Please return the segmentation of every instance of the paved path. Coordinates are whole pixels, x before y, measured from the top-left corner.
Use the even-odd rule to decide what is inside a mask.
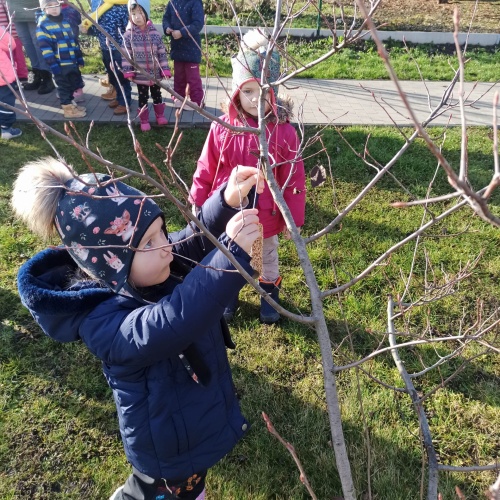
[[[309,79],[297,79],[289,82],[286,89],[282,88],[279,92],[285,92],[291,96],[295,104],[295,123],[300,118],[305,125],[324,125],[330,123],[337,125],[410,125],[411,121],[392,81],[325,80]],[[492,126],[492,105],[494,93],[500,89],[500,83],[466,83],[464,94],[469,105],[466,109],[467,125]],[[447,87],[447,82],[418,82],[402,81],[401,85],[420,122],[426,120],[430,112],[430,106],[436,107]],[[84,76],[86,84],[85,89],[87,116],[79,121],[122,123],[126,122],[126,116],[115,116],[105,101],[100,98],[100,94],[107,90],[100,86],[97,74]],[[55,92],[42,96],[38,95],[36,91],[24,92],[34,116],[50,124],[63,120],[63,115]],[[230,78],[220,79],[210,78],[205,81],[206,95],[206,110],[220,116],[220,103],[224,101],[227,95],[226,90],[231,88]],[[460,125],[460,114],[457,105],[458,87],[457,85],[451,100],[455,107],[444,112],[433,124],[438,125]],[[180,127],[208,127],[211,121],[186,107],[181,116]],[[165,91],[166,117],[172,125],[175,121],[175,110]],[[133,98],[132,115],[136,116],[137,94],[133,84]],[[24,121],[29,119],[18,113],[18,121]]]

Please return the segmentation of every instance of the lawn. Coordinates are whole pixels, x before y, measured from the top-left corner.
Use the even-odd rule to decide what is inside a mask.
[[[21,139],[1,142],[2,166],[0,173],[0,388],[0,499],[105,499],[126,477],[130,471],[122,452],[114,406],[98,363],[80,343],[59,344],[45,337],[19,302],[15,283],[17,268],[45,245],[12,218],[9,208],[10,191],[17,169],[28,160],[54,153],[33,126],[24,125]],[[242,407],[253,428],[247,437],[208,474],[208,499],[303,499],[307,496],[291,457],[266,430],[260,415],[265,410],[282,436],[294,444],[318,499],[332,498],[341,493],[332,450],[323,392],[320,354],[314,331],[285,319],[274,327],[258,323],[258,298],[248,285],[241,294],[242,305],[231,328],[238,348],[229,354]],[[438,286],[482,252],[482,257],[471,276],[455,288],[455,295],[417,309],[396,327],[414,336],[428,330],[435,336],[451,335],[475,323],[481,303],[483,317],[498,311],[500,265],[498,231],[463,209],[426,232],[417,250],[414,244],[407,245],[350,290],[323,302],[336,364],[341,365],[361,358],[386,341],[386,296],[402,294],[413,261],[413,278],[408,285],[409,297],[417,299],[428,286]],[[408,396],[377,384],[376,379],[401,388],[402,383],[388,353],[363,364],[365,372],[350,370],[337,375],[346,440],[358,495],[367,493],[369,476],[373,498],[388,500],[419,499],[422,451],[418,437],[418,424]],[[322,289],[350,280],[389,247],[419,227],[424,209],[395,210],[389,203],[412,196],[424,196],[437,164],[419,139],[392,169],[393,176],[381,181],[335,232],[307,247]],[[498,353],[473,358],[461,372],[424,404],[441,462],[454,465],[488,464],[498,461],[500,414],[499,380],[500,368]],[[305,237],[314,233],[335,217],[338,208],[346,205],[375,174],[353,153],[335,129],[323,130],[323,141],[331,163],[315,142],[305,163],[308,173],[316,164],[331,165],[333,180],[318,188],[308,187]],[[343,137],[360,153],[366,147],[383,164],[403,145],[402,136],[394,129],[353,127],[341,130]],[[90,147],[109,160],[130,167],[137,166],[128,131],[124,126],[95,126],[88,138]],[[280,246],[284,304],[292,311],[309,312],[308,296],[293,244],[285,241]],[[488,129],[470,129],[469,142],[470,177],[477,189],[489,180],[493,163],[491,133]],[[444,499],[453,499],[458,485],[467,498],[483,498],[483,491],[496,479],[493,472],[461,474],[441,472],[439,485]],[[187,130],[173,163],[188,184],[207,131]],[[425,393],[450,376],[467,359],[479,353],[479,346],[471,346],[455,359],[418,379],[418,390]],[[402,354],[408,369],[417,371],[448,354],[455,344],[414,348]],[[144,152],[159,168],[164,156],[156,144],[166,146],[172,130],[154,130],[139,137]],[[454,166],[460,159],[460,130],[447,130],[442,151]],[[53,137],[55,148],[82,173],[85,166],[78,152]],[[176,211],[164,203],[169,230],[179,229],[184,222]],[[446,177],[439,171],[433,182],[432,196],[449,192]],[[492,210],[499,216],[498,195],[491,200]],[[430,131],[437,141],[442,141],[442,128]],[[498,344],[496,329],[485,340]],[[77,124],[77,131],[86,138],[86,125]],[[448,205],[433,206],[436,215]],[[309,137],[318,130],[308,129]]]

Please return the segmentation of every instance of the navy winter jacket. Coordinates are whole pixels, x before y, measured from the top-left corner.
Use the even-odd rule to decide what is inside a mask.
[[[194,232],[189,227],[177,233],[169,234],[175,256],[171,275],[164,284],[149,288],[147,298],[151,303],[146,305],[133,298],[117,295],[93,282],[81,282],[77,287],[67,288],[66,279],[76,265],[64,249],[46,249],[22,265],[18,275],[18,288],[22,301],[48,336],[62,342],[82,340],[93,354],[102,360],[103,372],[113,393],[118,413],[121,434],[127,458],[138,470],[151,477],[170,479],[186,478],[211,467],[232,449],[248,428],[248,423],[242,415],[235,393],[225,345],[230,339],[226,324],[222,318],[224,307],[246,282],[238,272],[222,272],[233,268],[226,257],[204,238],[197,236],[185,239]],[[226,205],[220,190],[204,204],[200,218],[213,234],[217,234],[248,272],[252,272],[249,264],[250,256],[223,234],[226,223],[236,212]],[[178,256],[186,256],[203,264],[185,273],[186,265]],[[197,384],[181,361],[180,354],[184,355],[200,379]]]
[[[200,33],[204,24],[204,12],[201,0],[170,0],[166,8],[163,18],[162,24],[165,35],[167,28],[181,31],[182,37],[176,40],[170,36],[170,56],[173,61],[190,62],[199,64],[201,61],[201,40]]]

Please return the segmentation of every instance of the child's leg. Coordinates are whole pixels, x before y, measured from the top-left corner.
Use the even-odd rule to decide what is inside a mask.
[[[150,90],[151,96],[153,100],[153,106],[157,123],[160,127],[168,124],[168,122],[164,115],[165,105],[162,101],[163,101],[161,92],[161,88],[157,85],[151,85]]]
[[[138,113],[140,120],[140,125],[141,131],[146,132],[150,130],[151,128],[149,121],[149,110],[148,106],[149,90],[149,86],[137,84],[138,94]]]
[[[121,490],[117,490],[111,498],[114,500],[153,500],[164,495],[165,500],[177,498],[185,500],[194,500],[204,493],[206,472],[194,475],[186,480],[180,481],[166,481],[163,479],[154,479],[142,473],[133,466],[133,472],[128,478]]]
[[[278,248],[278,236],[277,235],[263,239],[263,268],[262,275],[259,279],[259,285],[270,295],[272,299],[279,303],[279,293],[281,282],[281,278],[279,275],[279,264],[277,248]],[[265,300],[261,298],[260,321],[267,324],[276,323],[280,318],[280,314],[269,304]]]
[[[183,62],[179,61],[174,61],[174,90],[184,98],[186,94],[186,89],[187,81],[185,71],[185,67],[188,63]]]
[[[21,41],[18,37],[16,40],[16,47],[13,52],[17,75],[20,80],[25,81],[28,79],[28,70],[23,50],[23,46]]]
[[[190,87],[190,97],[191,101],[199,105],[202,103],[204,96],[203,87],[200,74],[199,64],[191,63],[185,63],[185,73],[187,82]]]
[[[14,124],[16,120],[16,116],[15,112],[7,109],[7,108],[0,106],[0,127],[3,129],[8,129]],[[15,96],[11,89],[6,85],[2,85],[0,88],[0,102],[3,102],[11,106],[15,106]],[[16,84],[14,82],[13,86]]]

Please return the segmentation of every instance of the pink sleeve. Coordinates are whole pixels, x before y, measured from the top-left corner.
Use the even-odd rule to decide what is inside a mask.
[[[218,123],[213,122],[211,126],[202,151],[197,163],[197,167],[193,177],[193,183],[190,192],[189,201],[198,206],[202,206],[211,193],[221,154],[219,136],[220,132]]]
[[[284,198],[291,212],[293,218],[297,226],[300,227],[304,225],[305,219],[306,192],[304,163],[298,152],[300,142],[297,133],[292,125],[286,124],[281,132],[282,136],[281,145],[281,153],[282,159],[288,162],[279,167],[279,183],[282,187],[292,171],[291,177],[284,192]]]

